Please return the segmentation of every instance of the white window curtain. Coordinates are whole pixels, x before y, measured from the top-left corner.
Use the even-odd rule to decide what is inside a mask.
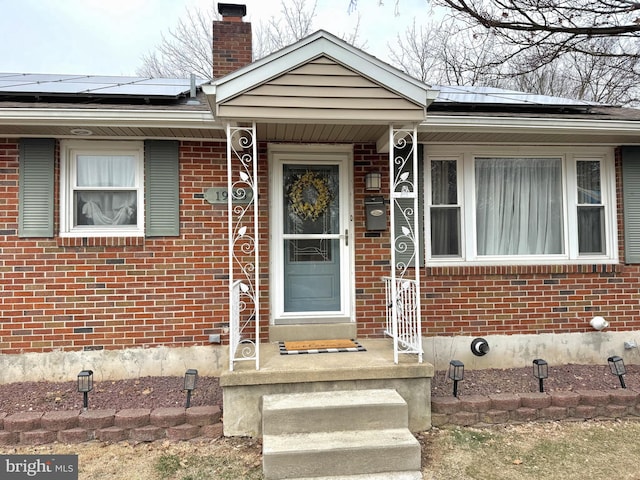
[[[563,253],[562,162],[560,158],[475,158],[477,250],[479,255],[546,255]]]
[[[579,250],[580,254],[601,254],[605,252],[606,246],[604,231],[604,207],[602,203],[601,166],[600,161],[576,161],[578,205],[577,209]]]
[[[458,205],[458,197],[457,186],[458,182],[457,161],[453,160],[432,160],[431,165],[431,208],[430,212],[431,232],[431,251],[433,256],[459,256],[461,252],[460,217],[460,209]]]
[[[137,223],[136,160],[133,156],[104,156],[78,155],[76,169],[77,174],[76,207],[76,225],[124,225]]]

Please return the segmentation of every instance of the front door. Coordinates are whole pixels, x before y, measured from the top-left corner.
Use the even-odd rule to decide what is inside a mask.
[[[272,311],[274,324],[325,323],[350,321],[351,293],[353,286],[351,280],[351,243],[349,237],[351,233],[350,196],[350,155],[346,152],[327,151],[315,152],[284,152],[273,155],[272,184],[272,255]]]

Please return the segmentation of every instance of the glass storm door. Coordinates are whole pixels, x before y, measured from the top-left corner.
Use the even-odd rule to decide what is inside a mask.
[[[343,161],[332,162],[324,157],[324,161],[282,161],[277,167],[279,197],[276,214],[279,219],[274,225],[274,265],[278,270],[274,272],[275,284],[276,323],[300,323],[344,320],[348,316],[350,283],[349,275],[350,255],[349,251],[348,192],[344,185],[345,166]]]
[[[318,166],[283,164],[284,189],[283,194],[284,227],[283,235],[284,312],[339,311],[341,305],[340,264],[340,213],[339,190],[339,165]]]

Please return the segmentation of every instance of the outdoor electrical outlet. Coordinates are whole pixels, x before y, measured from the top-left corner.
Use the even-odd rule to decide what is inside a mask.
[[[209,335],[209,343],[214,343],[218,344],[222,342],[221,341],[220,334],[213,334]]]

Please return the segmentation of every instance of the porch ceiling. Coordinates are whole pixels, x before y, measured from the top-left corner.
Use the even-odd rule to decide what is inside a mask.
[[[128,138],[133,139],[150,138],[169,139],[218,140],[223,141],[227,138],[223,127],[202,129],[198,128],[146,127],[136,126],[88,126],[84,124],[72,125],[0,125],[0,137],[32,137],[79,138],[70,132],[75,128],[90,129],[93,135],[84,138]],[[325,124],[281,124],[257,124],[257,137],[259,141],[280,142],[335,143],[359,143],[374,142],[388,133],[388,125],[347,125]]]
[[[621,145],[640,142],[640,135],[627,132],[579,133],[519,132],[497,131],[493,132],[429,131],[423,126],[419,128],[418,138],[421,143],[456,144],[466,143],[471,144],[599,144]],[[222,127],[204,129],[198,128],[147,127],[133,126],[87,126],[83,124],[67,125],[0,125],[0,137],[31,137],[76,138],[70,131],[75,128],[88,128],[94,133],[89,138],[102,138],[141,139],[147,138],[170,139],[226,141],[225,131]],[[376,142],[388,135],[388,125],[355,125],[294,123],[263,123],[257,125],[257,137],[259,141],[277,142],[328,143],[367,143]]]
[[[640,133],[636,130],[590,130],[586,131],[578,129],[568,130],[532,128],[528,131],[512,130],[496,127],[492,129],[469,131],[453,129],[447,131],[435,129],[422,123],[418,128],[418,139],[420,143],[431,144],[492,144],[496,145],[513,144],[585,144],[614,145],[635,144],[640,142]],[[285,142],[330,143],[364,143],[385,141],[389,133],[389,125],[365,125],[266,123],[257,125],[258,141]]]
[[[268,123],[257,125],[257,136],[260,141],[272,141],[318,143],[360,143],[375,142],[381,137],[388,134],[389,129],[388,125],[358,125],[297,123],[299,124],[288,123],[284,124]]]

